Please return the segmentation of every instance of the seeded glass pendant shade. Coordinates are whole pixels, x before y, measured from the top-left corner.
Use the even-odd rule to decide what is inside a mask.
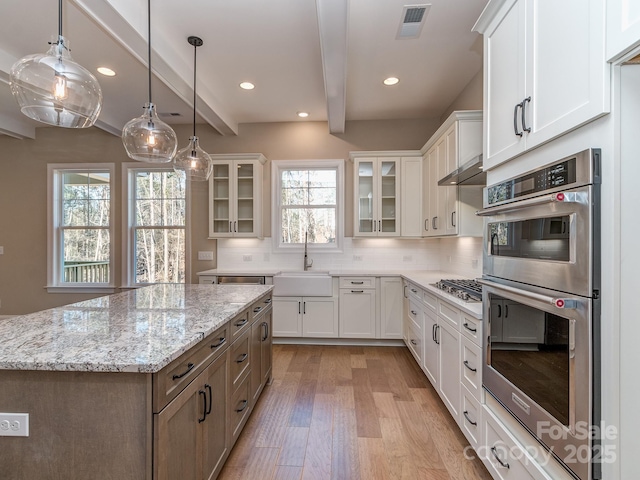
[[[178,152],[173,161],[173,167],[176,172],[184,171],[187,177],[193,181],[207,181],[213,169],[213,165],[208,154],[199,147],[199,140],[196,134],[196,53],[197,47],[202,46],[203,42],[199,37],[191,36],[187,40],[194,48],[194,89],[193,112],[193,135],[189,140],[189,144]]]
[[[123,129],[122,136],[122,141],[128,156],[135,160],[150,163],[167,163],[171,161],[176,152],[177,146],[177,137],[172,128],[158,117],[155,106],[152,102],[151,89],[151,0],[148,0],[148,83],[149,101],[145,104],[143,114],[139,117],[130,120]]]
[[[62,35],[62,0],[59,0],[59,33],[50,41],[51,46],[46,53],[26,56],[15,63],[10,70],[10,90],[17,101],[23,114],[37,121],[50,125],[71,128],[84,128],[91,127],[97,119],[102,106],[102,91],[96,78],[86,69],[74,62],[69,52],[69,44]]]

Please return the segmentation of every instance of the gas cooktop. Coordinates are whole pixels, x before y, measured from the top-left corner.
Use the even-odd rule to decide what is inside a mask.
[[[433,286],[467,302],[482,302],[482,285],[474,280],[460,279],[442,279],[433,285]]]

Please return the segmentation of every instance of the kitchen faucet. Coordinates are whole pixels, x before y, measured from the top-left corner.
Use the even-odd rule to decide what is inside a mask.
[[[313,260],[309,260],[308,258],[307,249],[307,237],[308,233],[309,232],[305,231],[305,236],[304,257],[304,271],[308,271],[312,266],[313,264]]]

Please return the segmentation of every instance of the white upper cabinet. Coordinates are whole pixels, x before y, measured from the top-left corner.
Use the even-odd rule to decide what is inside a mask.
[[[606,58],[609,60],[614,60],[640,45],[640,3],[636,0],[607,0],[607,39]]]
[[[425,145],[424,149],[423,180],[422,219],[421,223],[422,235],[426,237],[451,235],[466,236],[482,236],[482,219],[474,214],[482,207],[482,186],[439,186],[438,181],[460,166],[482,153],[482,111],[455,111],[448,118]]]
[[[532,148],[559,136],[610,111],[610,67],[605,58],[605,0],[491,0],[474,28],[484,35],[484,168],[490,169]]]
[[[248,155],[209,155],[214,163],[213,171],[209,180],[209,238],[242,237],[255,237],[262,238],[262,195],[263,165],[266,161],[265,157],[260,154]]]
[[[401,208],[401,237],[422,237],[422,175],[423,163],[422,156],[401,157],[401,185],[400,192],[401,200],[400,204]]]

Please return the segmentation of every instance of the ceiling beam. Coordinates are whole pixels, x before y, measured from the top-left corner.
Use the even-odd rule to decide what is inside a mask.
[[[344,133],[345,127],[346,105],[347,46],[348,8],[348,0],[316,0],[320,41],[327,108],[327,114],[330,134]]]
[[[109,34],[113,39],[147,67],[148,58],[146,33],[143,37],[134,26],[140,24],[140,18],[133,18],[127,19],[122,15],[131,15],[131,11],[117,11],[109,0],[70,0],[93,21]],[[193,90],[192,79],[185,79],[175,71],[161,54],[154,50],[153,65],[153,71],[156,77],[160,80],[179,97],[189,105],[192,105]],[[197,114],[222,135],[238,135],[238,123],[213,98],[204,98],[198,93]],[[146,10],[144,16],[144,23],[145,29],[147,24]]]

